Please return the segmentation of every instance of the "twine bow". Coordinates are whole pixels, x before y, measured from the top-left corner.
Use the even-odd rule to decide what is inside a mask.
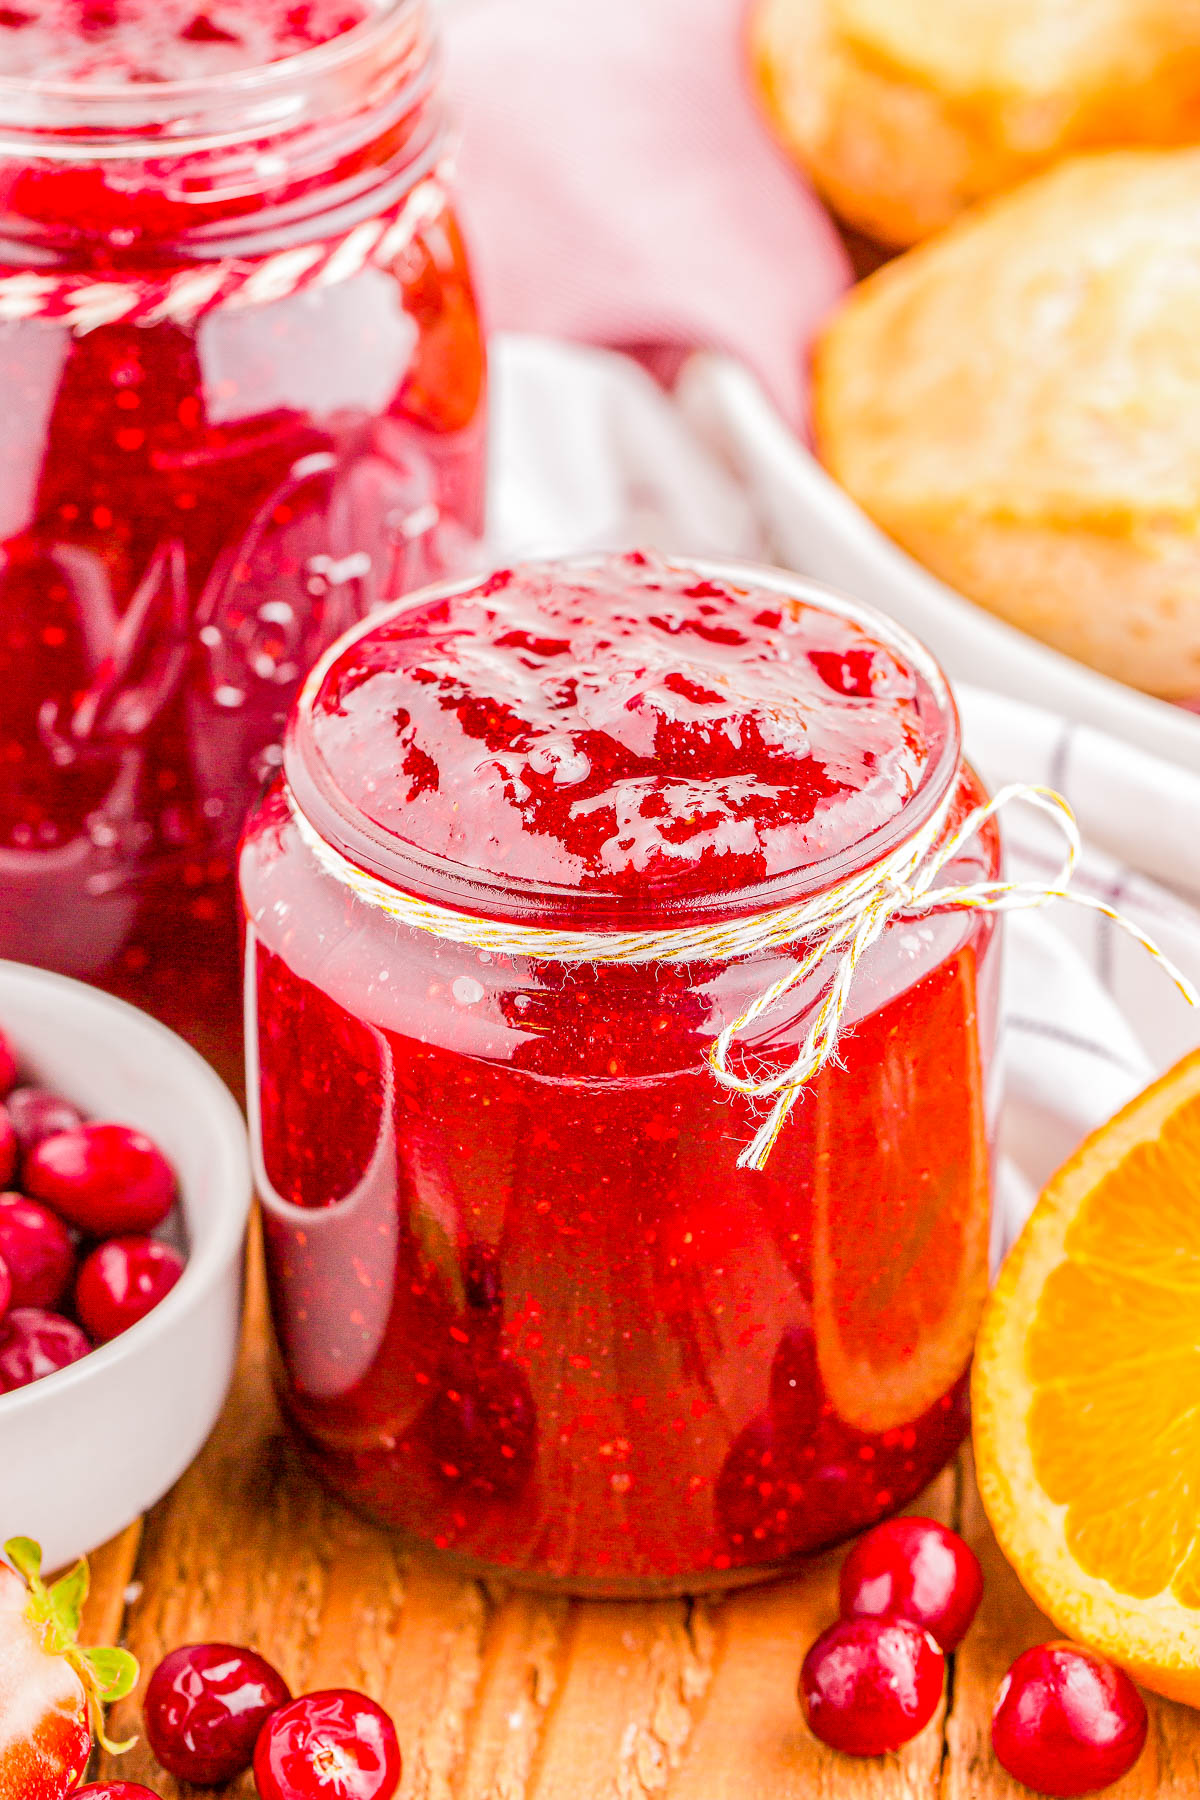
[[[893,921],[953,909],[999,912],[1035,908],[1063,899],[1101,914],[1143,946],[1164,969],[1189,1004],[1200,1008],[1200,991],[1142,929],[1102,899],[1069,888],[1083,844],[1069,802],[1049,787],[1011,784],[968,815],[954,833],[944,837],[953,794],[916,833],[888,857],[816,896],[742,919],[694,926],[635,931],[568,931],[479,918],[409,895],[359,868],[319,835],[289,792],[289,805],[300,837],[325,873],[392,919],[436,937],[490,953],[569,963],[648,963],[731,962],[768,950],[803,946],[796,963],[719,1032],[707,1053],[716,1081],[753,1101],[772,1101],[767,1116],[737,1158],[737,1167],[762,1170],[784,1123],[806,1084],[834,1057],[861,959]],[[933,884],[991,818],[1016,801],[1036,807],[1056,824],[1066,838],[1067,850],[1054,882],[994,880],[939,887]],[[824,970],[828,971],[795,1059],[773,1075],[738,1075],[728,1066],[732,1048],[795,987]]]

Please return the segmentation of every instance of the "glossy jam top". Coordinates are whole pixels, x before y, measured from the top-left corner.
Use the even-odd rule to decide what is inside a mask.
[[[292,732],[288,760],[341,819],[366,824],[366,839],[410,851],[420,866],[468,871],[488,885],[515,884],[628,898],[717,895],[806,869],[849,850],[900,814],[946,736],[946,711],[922,674],[854,618],[770,590],[739,587],[634,554],[608,561],[504,570],[478,586],[399,610],[344,648],[315,683]]]
[[[377,9],[366,0],[205,0],[13,0],[0,4],[0,75],[50,83],[105,87],[217,77],[266,65],[329,41],[360,24]]]

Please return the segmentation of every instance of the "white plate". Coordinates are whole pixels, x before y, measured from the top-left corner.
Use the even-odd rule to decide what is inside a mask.
[[[241,1314],[244,1245],[251,1187],[244,1123],[236,1102],[205,1061],[178,1037],[139,1011],[82,984],[11,962],[0,961],[0,1028],[11,1038],[24,1078],[57,1089],[93,1117],[116,1120],[143,1130],[158,1143],[178,1174],[189,1257],[181,1280],[152,1313],[121,1337],[53,1376],[0,1398],[0,1543],[13,1535],[29,1535],[42,1543],[47,1567],[55,1569],[110,1538],[161,1497],[194,1458],[215,1422],[228,1390],[236,1355]]]

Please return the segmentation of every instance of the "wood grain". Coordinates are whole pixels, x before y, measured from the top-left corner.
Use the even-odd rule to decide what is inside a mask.
[[[126,1641],[149,1671],[168,1647],[206,1637],[251,1642],[269,1654],[296,1688],[354,1684],[376,1696],[395,1718],[406,1761],[400,1800],[1016,1800],[1025,1793],[996,1767],[988,1741],[991,1701],[1005,1669],[1020,1649],[1056,1633],[1023,1594],[990,1537],[965,1458],[925,1495],[921,1508],[962,1527],[984,1561],[988,1589],[979,1620],[953,1662],[944,1709],[900,1756],[869,1763],[842,1758],[811,1739],[800,1718],[794,1687],[804,1648],[835,1615],[837,1556],[819,1559],[798,1578],[720,1598],[638,1604],[584,1602],[490,1587],[411,1551],[339,1508],[309,1481],[290,1452],[270,1391],[261,1282],[256,1267],[242,1359],[230,1403],[198,1462],[152,1514],[96,1555],[87,1624],[93,1640]],[[1200,1790],[1200,1715],[1153,1700],[1151,1741],[1139,1767],[1111,1792],[1114,1800],[1191,1800]],[[164,1776],[142,1742],[109,1773],[145,1783],[168,1800],[199,1793]],[[136,1695],[116,1710],[116,1736],[139,1730]],[[251,1800],[255,1785],[248,1774],[223,1792]]]

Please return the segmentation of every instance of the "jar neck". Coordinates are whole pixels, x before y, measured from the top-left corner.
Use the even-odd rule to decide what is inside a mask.
[[[276,250],[352,224],[400,199],[438,160],[442,125],[434,34],[427,0],[393,0],[391,7],[333,41],[272,64],[216,79],[96,88],[0,78],[0,262],[27,267],[79,264],[118,268],[254,254],[260,243]]]

